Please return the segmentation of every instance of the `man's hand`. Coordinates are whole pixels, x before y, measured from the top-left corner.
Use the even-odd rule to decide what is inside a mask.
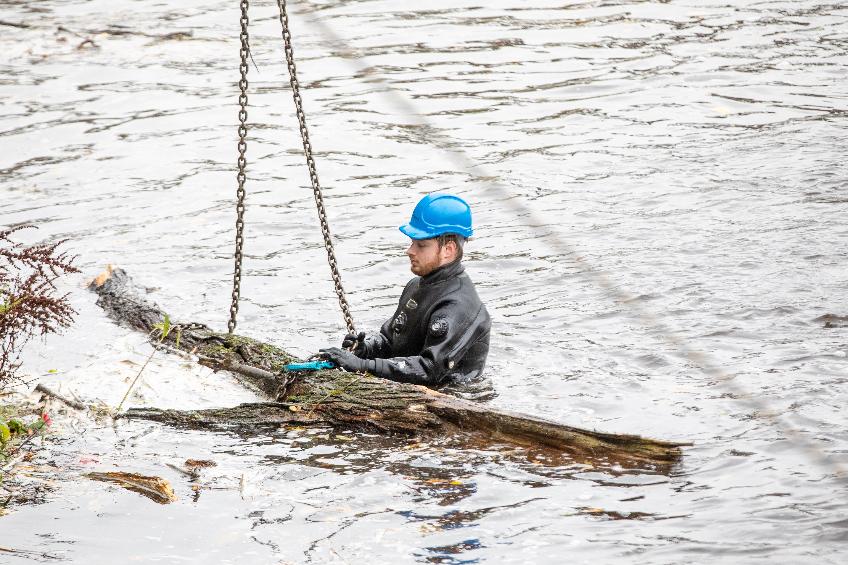
[[[358,357],[353,353],[334,346],[333,348],[323,349],[318,352],[321,359],[329,360],[334,363],[339,367],[351,372],[358,372],[367,370],[368,365],[368,361]]]
[[[362,357],[365,353],[365,339],[366,335],[365,332],[361,332],[357,335],[352,333],[347,334],[343,340],[341,348],[345,350],[350,350],[353,346],[353,353],[358,357]]]

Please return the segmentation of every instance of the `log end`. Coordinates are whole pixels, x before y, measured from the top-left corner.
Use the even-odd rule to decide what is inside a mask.
[[[98,275],[93,279],[90,282],[87,286],[88,288],[93,290],[102,287],[112,276],[115,269],[112,264],[107,264],[105,270]]]

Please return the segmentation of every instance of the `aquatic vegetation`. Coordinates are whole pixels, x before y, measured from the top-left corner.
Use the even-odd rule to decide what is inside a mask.
[[[25,422],[23,418],[18,415],[17,410],[10,406],[0,407],[0,481],[1,483],[7,470],[5,463],[22,450],[20,449],[46,427],[50,426],[52,422],[51,417],[45,412],[31,421]]]
[[[57,249],[64,241],[26,246],[9,238],[14,233],[34,226],[19,226],[0,232],[0,389],[14,379],[17,370],[20,366],[20,355],[23,348],[31,338],[57,332],[71,325],[75,312],[67,299],[67,295],[57,296],[55,282],[61,275],[79,272],[73,265],[74,258]]]
[[[171,325],[170,317],[164,313],[162,322],[155,324],[151,330],[150,335],[156,333],[160,334],[158,340],[161,344],[170,334],[172,329],[176,328],[176,332],[175,347],[179,348],[181,337],[181,328]],[[151,360],[157,350],[154,348],[131,383],[128,389],[114,412],[118,414],[144,370]]]
[[[26,424],[17,418],[11,418],[6,421],[0,421],[0,449],[5,449],[7,445],[17,437],[25,437],[30,436],[44,427],[48,426],[53,422],[47,413],[43,413],[39,418],[30,423]]]

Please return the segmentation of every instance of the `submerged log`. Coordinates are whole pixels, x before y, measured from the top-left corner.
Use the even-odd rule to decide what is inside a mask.
[[[196,355],[200,363],[213,368],[232,372],[244,383],[266,396],[272,402],[243,404],[236,407],[186,411],[145,408],[128,410],[124,417],[139,418],[190,427],[254,426],[268,424],[327,425],[392,434],[439,434],[468,433],[481,434],[493,441],[548,447],[567,454],[577,461],[603,461],[610,464],[667,471],[681,456],[680,447],[688,444],[581,429],[464,400],[420,386],[394,382],[373,376],[332,369],[306,373],[286,374],[282,367],[297,360],[278,347],[246,337],[216,332],[200,323],[172,323],[168,334],[162,337],[162,325],[167,316],[160,308],[144,299],[123,270],[110,268],[92,282],[90,288],[99,295],[98,304],[114,319],[148,333],[155,344]]]

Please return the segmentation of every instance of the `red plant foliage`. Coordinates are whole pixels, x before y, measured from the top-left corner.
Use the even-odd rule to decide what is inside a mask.
[[[65,240],[54,243],[25,246],[9,239],[13,233],[33,226],[24,225],[0,232],[0,388],[12,381],[20,364],[21,350],[31,338],[57,332],[71,324],[76,313],[67,299],[68,295],[56,296],[55,281],[64,274],[79,272],[73,265],[74,258],[56,250]]]

